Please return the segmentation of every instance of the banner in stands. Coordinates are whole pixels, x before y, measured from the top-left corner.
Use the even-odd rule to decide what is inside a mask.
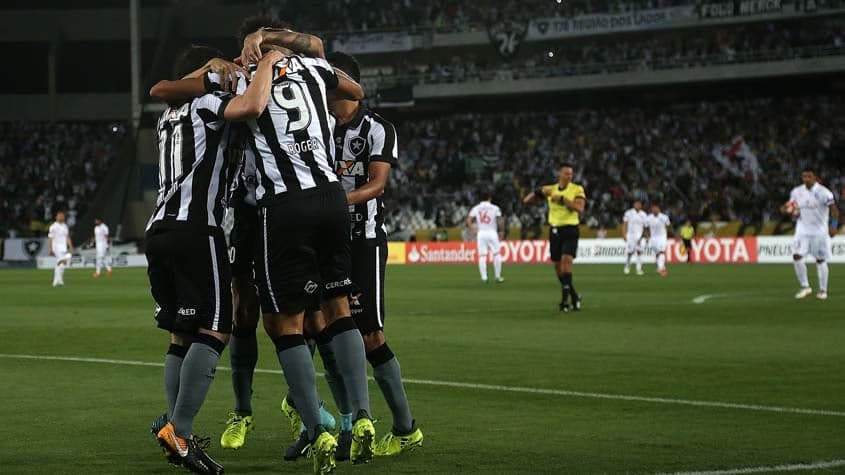
[[[532,41],[538,41],[589,35],[633,31],[641,31],[668,27],[674,23],[695,17],[695,6],[681,6],[659,9],[639,10],[629,12],[583,15],[571,17],[544,17],[532,19],[529,24],[526,39]]]
[[[735,1],[703,3],[699,6],[699,16],[702,18],[712,18],[737,16],[758,15],[781,12],[783,9],[782,0],[743,0],[739,1]],[[805,10],[811,11],[816,8],[808,9],[805,6]]]
[[[145,254],[117,254],[112,256],[112,267],[116,268],[137,267],[147,267],[147,262]],[[88,253],[84,255],[76,255],[72,256],[69,269],[81,268],[94,268],[96,264],[96,259],[94,254]],[[38,257],[37,264],[37,269],[50,269],[55,268],[56,258],[52,256]]]
[[[670,239],[667,246],[666,255],[668,263],[686,263],[687,252],[695,263],[728,263],[732,264],[755,263],[792,263],[791,244],[792,236],[777,236],[779,237],[698,238],[693,241],[692,249],[687,250],[679,240]],[[407,264],[471,264],[477,262],[478,252],[475,242],[410,242],[405,245]],[[583,239],[579,241],[576,263],[595,263],[624,264],[626,257],[624,240],[618,239]],[[502,242],[501,253],[505,263],[541,263],[550,261],[549,242],[544,240],[516,240]],[[838,236],[832,240],[832,263],[845,262],[845,236]],[[644,246],[643,253],[647,262],[654,262],[654,251]]]
[[[10,261],[33,261],[40,256],[46,256],[49,254],[47,238],[11,238],[3,240],[3,260]]]
[[[360,54],[367,54],[393,52],[402,51],[409,51],[413,49],[413,43],[410,34],[399,32],[393,32],[391,33],[369,33],[336,37],[332,43],[332,47],[333,51],[342,51],[353,55]]]

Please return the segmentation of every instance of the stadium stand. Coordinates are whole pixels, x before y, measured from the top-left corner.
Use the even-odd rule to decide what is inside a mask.
[[[93,197],[103,176],[125,138],[126,132],[124,126],[107,123],[52,122],[0,122],[0,237],[44,236],[56,209],[67,209],[67,220],[71,229]]]
[[[585,185],[590,197],[585,220],[593,228],[616,226],[633,197],[662,203],[675,223],[688,217],[696,221],[736,221],[748,224],[779,220],[776,207],[786,200],[797,179],[797,170],[806,165],[817,165],[828,186],[845,196],[845,175],[839,158],[845,138],[845,100],[841,97],[820,96],[690,103],[664,108],[587,109],[562,113],[464,114],[404,123],[400,128],[400,170],[394,175],[388,195],[389,223],[395,232],[419,228],[448,227],[460,224],[482,188],[494,185],[496,199],[512,226],[537,231],[543,221],[543,209],[521,207],[519,198],[536,186],[555,182],[556,165],[565,159],[577,165],[577,181]]]

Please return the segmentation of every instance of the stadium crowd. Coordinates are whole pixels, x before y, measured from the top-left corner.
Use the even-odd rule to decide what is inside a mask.
[[[589,199],[584,221],[596,228],[616,226],[634,197],[661,203],[673,221],[741,221],[748,223],[780,219],[776,209],[788,199],[790,189],[799,183],[801,166],[814,165],[829,187],[841,196],[845,193],[845,164],[840,160],[845,147],[845,98],[819,96],[681,104],[669,107],[582,110],[556,113],[461,114],[403,123],[399,129],[400,165],[391,182],[388,197],[388,222],[395,233],[407,226],[453,226],[461,223],[469,207],[479,200],[480,192],[493,187],[496,200],[512,226],[522,226],[524,230],[538,230],[544,219],[542,208],[521,206],[520,198],[539,185],[556,182],[556,166],[566,160],[576,166],[576,181],[586,186]]]
[[[53,218],[54,211],[61,208],[67,210],[67,221],[71,229],[93,197],[100,180],[123,140],[125,132],[122,126],[102,123],[44,122],[0,122],[0,236],[25,236],[46,234],[47,227]]]
[[[487,24],[502,20],[525,22],[537,17],[570,16],[592,13],[608,13],[693,4],[694,0],[596,0],[576,1],[534,0],[483,0],[472,2],[463,2],[451,0],[417,0],[413,1],[373,0],[354,1],[346,0],[331,0],[320,2],[313,2],[305,0],[269,0],[264,2],[265,8],[273,14],[292,23],[301,30],[328,33],[376,31],[412,31],[433,29],[440,32],[460,32],[486,29]]]
[[[378,68],[369,69],[367,83],[380,83],[384,80],[414,84],[516,79],[532,77],[556,77],[693,67],[756,61],[784,60],[823,55],[842,54],[845,50],[845,18],[826,19],[747,24],[724,28],[690,31],[683,34],[662,32],[632,37],[594,37],[590,39],[561,42],[555,47],[506,59],[494,57],[488,59],[476,54],[433,59],[428,64],[406,61],[400,62],[384,71]]]

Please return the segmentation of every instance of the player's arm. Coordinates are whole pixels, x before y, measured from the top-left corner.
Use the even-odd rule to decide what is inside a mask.
[[[468,214],[465,219],[465,223],[467,228],[471,230],[473,227],[473,218],[471,214]]]
[[[318,58],[325,58],[325,54],[323,42],[319,37],[312,35],[298,32],[288,29],[262,28],[245,37],[241,55],[241,64],[257,63],[262,57],[261,45],[276,45],[290,50],[295,53]]]
[[[535,201],[541,201],[546,198],[551,194],[551,188],[547,186],[543,186],[536,189],[531,192],[523,199],[523,203],[527,204],[531,203]]]
[[[626,239],[627,233],[627,229],[628,225],[627,224],[627,220],[623,218],[622,229],[622,238],[623,240]]]
[[[390,174],[391,164],[383,161],[375,161],[370,163],[368,168],[369,176],[369,180],[362,186],[352,191],[347,193],[347,200],[348,204],[359,204],[364,203],[383,194]]]
[[[504,239],[505,233],[505,221],[504,217],[500,215],[500,216],[497,217],[497,224],[499,231],[499,235],[500,239]]]
[[[574,200],[570,200],[562,196],[561,197],[561,203],[568,208],[579,213],[579,214],[584,212],[586,201],[585,197],[581,196],[576,197]]]
[[[54,255],[53,248],[53,239],[52,235],[49,235],[48,238],[48,248],[49,252],[48,255]]]
[[[236,92],[239,78],[238,73],[245,74],[243,68],[233,63],[218,58],[214,58],[203,66],[178,80],[161,80],[151,88],[149,93],[152,98],[160,102],[172,104],[199,97],[218,87],[225,91]],[[210,72],[219,73],[221,80],[220,86],[212,84],[206,75]]]
[[[840,219],[840,212],[835,202],[829,205],[830,215],[830,233],[831,237],[837,234],[839,229]]]
[[[275,51],[269,51],[261,60],[253,78],[243,95],[233,97],[225,108],[223,116],[226,120],[235,121],[244,121],[259,117],[264,111],[267,105],[273,78],[273,66],[284,57],[282,53]]]
[[[72,241],[69,235],[68,235],[66,239],[67,245],[70,251],[70,252],[74,252],[74,246]]]
[[[365,98],[365,93],[361,85],[344,72],[334,67],[334,72],[337,78],[337,84],[335,88],[330,91],[332,98],[335,99],[359,101]]]

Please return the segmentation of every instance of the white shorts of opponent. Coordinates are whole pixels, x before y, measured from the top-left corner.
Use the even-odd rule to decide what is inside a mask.
[[[479,256],[487,256],[488,254],[498,254],[500,251],[501,244],[497,233],[493,231],[479,231],[477,235],[477,245]]]
[[[831,259],[831,239],[829,235],[826,234],[822,235],[796,235],[793,240],[792,245],[792,253],[803,257],[812,256],[818,261],[827,261]]]

